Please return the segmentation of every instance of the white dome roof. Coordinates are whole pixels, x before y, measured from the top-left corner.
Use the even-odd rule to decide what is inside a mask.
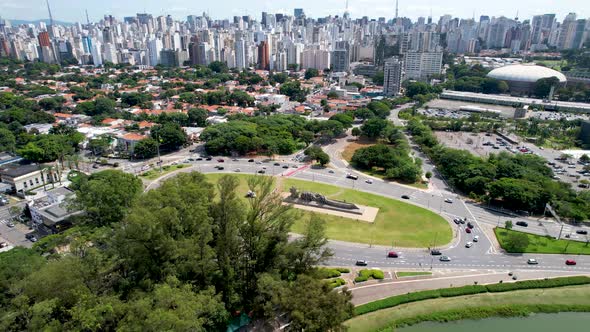
[[[566,83],[566,76],[555,70],[546,67],[528,64],[518,64],[516,65],[510,65],[501,67],[493,70],[488,73],[487,76],[495,79],[508,81],[529,82],[535,82],[542,78],[557,77],[561,83]]]

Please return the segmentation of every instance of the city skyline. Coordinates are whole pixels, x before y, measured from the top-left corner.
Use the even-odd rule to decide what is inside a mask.
[[[179,20],[185,20],[187,16],[207,12],[213,19],[226,19],[236,15],[249,15],[257,19],[262,12],[293,14],[293,8],[303,8],[306,14],[312,17],[343,15],[346,5],[346,0],[329,0],[321,2],[314,2],[306,0],[295,3],[284,1],[258,1],[251,5],[245,6],[243,1],[229,0],[217,3],[210,3],[207,7],[184,0],[166,1],[167,9],[160,8],[162,3],[153,1],[128,1],[124,2],[109,0],[74,5],[68,0],[50,0],[54,20],[74,23],[86,21],[86,9],[91,21],[98,21],[105,15],[112,15],[117,17],[130,16],[143,11],[154,15],[170,15]],[[527,0],[519,2],[519,7],[515,8],[510,0],[498,0],[491,3],[479,3],[475,7],[471,1],[461,0],[449,0],[442,4],[429,0],[403,1],[399,2],[399,16],[414,19],[431,16],[436,18],[446,14],[463,18],[477,17],[481,15],[514,17],[518,14],[521,19],[529,19],[538,14],[555,13],[557,18],[561,19],[570,12],[575,12],[581,17],[590,17],[590,5],[586,1],[576,0],[561,1],[558,5],[555,1],[545,0],[537,1]],[[47,8],[45,0],[5,0],[0,6],[1,18],[11,20],[39,20],[48,18]],[[391,20],[395,15],[395,0],[350,0],[348,10],[352,18],[367,16],[371,18],[384,17]]]

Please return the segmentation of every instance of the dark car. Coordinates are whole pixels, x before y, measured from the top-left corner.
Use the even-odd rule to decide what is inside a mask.
[[[254,159],[249,159],[248,162],[254,162]]]
[[[360,266],[366,266],[368,265],[366,261],[364,260],[357,260],[355,264],[355,265]]]
[[[217,169],[220,170],[224,170],[224,167],[222,166],[218,166]]]
[[[523,221],[518,221],[517,220],[516,225],[524,227],[528,227],[528,223]]]
[[[265,170],[259,170],[258,173],[261,174],[265,174]]]
[[[565,264],[568,265],[575,265],[577,264],[575,260],[574,260],[569,259],[565,261]]]
[[[576,233],[578,234],[585,235],[589,233],[585,230],[577,230]]]
[[[199,157],[195,159],[197,160],[195,161],[201,161],[204,159],[200,157]]]
[[[276,162],[278,163],[274,163],[274,166],[280,166],[280,163]]]
[[[409,199],[411,198],[407,195],[402,195],[401,198],[405,199]]]
[[[217,162],[224,162],[224,159],[220,159],[222,158],[218,159],[217,158]]]
[[[355,175],[348,173],[350,174],[345,175],[347,176],[345,177],[353,180],[357,180],[358,178],[359,177]]]
[[[394,251],[390,251],[387,256],[387,257],[392,258],[398,258],[398,253],[397,253]]]
[[[440,255],[442,255],[441,251],[437,250],[438,249],[434,249],[432,250],[431,251],[431,255],[435,256]]]
[[[474,227],[474,225],[470,222],[468,222],[467,225],[468,228],[473,229]]]
[[[283,169],[287,169],[290,167],[287,165],[283,165],[282,167]]]
[[[207,156],[206,161],[211,161],[212,159],[212,157],[208,157]]]
[[[453,221],[455,224],[460,224],[461,223],[461,219],[459,218],[454,218]]]
[[[472,232],[470,228],[465,228],[466,233],[471,233]]]

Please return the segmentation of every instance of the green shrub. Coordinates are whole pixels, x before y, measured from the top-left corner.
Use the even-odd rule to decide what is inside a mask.
[[[180,164],[176,166],[177,169],[181,169],[185,167],[185,165],[184,164]]]
[[[363,282],[368,280],[372,278],[373,279],[384,279],[384,275],[383,271],[374,269],[364,269],[359,271],[359,276],[355,277],[355,282]]]
[[[590,277],[582,276],[575,277],[563,277],[550,279],[517,281],[518,282],[511,283],[491,284],[486,286],[488,292],[503,292],[507,291],[525,289],[548,288],[577,285],[588,284],[590,283]]]
[[[332,288],[334,288],[342,286],[346,284],[346,282],[344,279],[340,278],[336,278],[327,281],[329,286]]]
[[[338,267],[340,268],[335,268],[335,270],[339,271],[341,273],[350,273],[350,269],[346,268]]]
[[[487,290],[486,286],[480,285],[466,285],[468,286],[439,289],[441,297],[451,297],[465,295],[475,294],[487,292]]]
[[[171,166],[167,165],[162,167],[164,171],[166,171],[170,169],[170,167]]]
[[[340,277],[341,273],[337,270],[336,269],[324,268],[318,268],[316,271],[316,276],[321,279],[327,279],[336,277]]]

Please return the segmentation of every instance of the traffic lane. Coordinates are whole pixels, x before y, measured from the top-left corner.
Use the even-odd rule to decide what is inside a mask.
[[[451,287],[456,287],[472,285],[477,281],[478,284],[488,284],[501,282],[513,282],[512,276],[505,272],[492,272],[482,271],[469,273],[468,275],[456,276],[440,277],[428,279],[412,280],[397,280],[389,282],[358,287],[349,289],[353,295],[352,303],[358,305],[397,295],[405,294],[409,292],[413,292]],[[556,277],[571,276],[572,272],[568,271],[523,271],[519,270],[513,272],[519,280],[525,280]],[[578,276],[580,273],[572,273]]]

